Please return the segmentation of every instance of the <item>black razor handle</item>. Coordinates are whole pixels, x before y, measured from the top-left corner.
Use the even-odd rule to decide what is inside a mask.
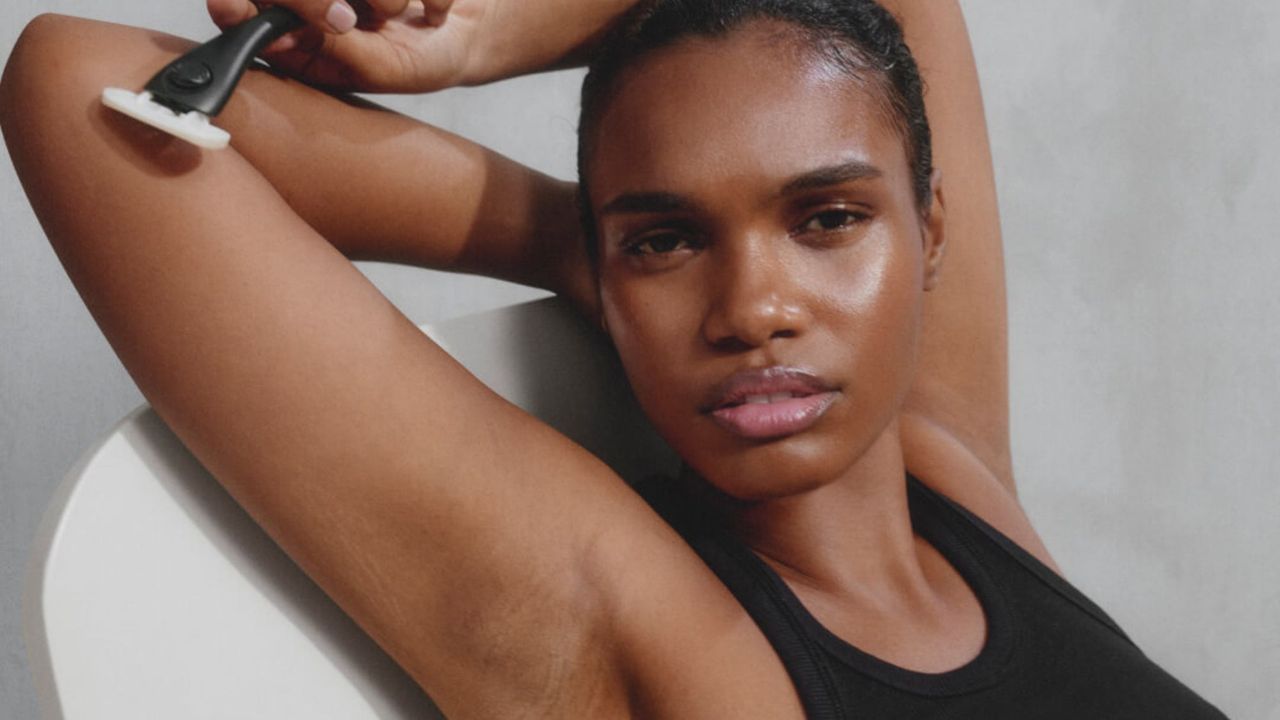
[[[261,50],[277,38],[302,26],[304,22],[293,12],[278,6],[271,6],[261,11],[257,16],[228,30],[221,35],[174,60],[149,81],[145,88],[157,102],[179,113],[197,111],[211,117],[221,112],[247,68]]]

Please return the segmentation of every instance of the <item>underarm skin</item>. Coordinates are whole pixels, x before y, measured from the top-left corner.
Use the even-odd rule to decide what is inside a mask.
[[[925,101],[933,137],[935,166],[941,171],[946,211],[947,248],[939,285],[925,297],[924,323],[916,381],[904,404],[904,419],[910,427],[932,427],[960,442],[988,469],[1000,489],[1016,495],[1010,450],[1006,300],[1002,240],[990,146],[978,75],[963,14],[956,0],[881,0],[881,4],[899,18],[926,85]],[[934,431],[922,428],[922,437]]]

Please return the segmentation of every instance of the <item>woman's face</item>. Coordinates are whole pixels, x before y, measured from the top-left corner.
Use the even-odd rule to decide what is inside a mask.
[[[834,480],[854,464],[894,419],[912,378],[924,289],[932,285],[941,253],[940,215],[922,222],[914,198],[904,143],[885,116],[877,88],[852,80],[770,25],[757,22],[721,39],[686,40],[631,67],[600,122],[588,178],[599,231],[601,300],[605,319],[637,398],[661,434],[698,473],[720,491],[745,501],[797,494]]]

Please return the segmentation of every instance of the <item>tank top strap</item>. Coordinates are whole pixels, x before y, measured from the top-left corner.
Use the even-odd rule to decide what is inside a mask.
[[[866,653],[831,633],[812,616],[780,577],[678,481],[663,477],[649,478],[632,486],[684,539],[730,591],[766,637],[788,673],[808,719],[845,720],[868,717],[944,717],[966,720],[1036,716],[1051,720],[1104,717],[1128,720],[1167,717],[1225,720],[1225,716],[1148,659],[1108,615],[1064,579],[972,512],[908,474],[907,489],[913,529],[944,556],[974,591],[987,617],[987,642],[977,657],[961,667],[939,673],[924,673],[897,666]]]
[[[672,479],[661,476],[652,476],[632,486],[658,514],[677,531],[734,596],[761,630],[787,670],[809,720],[841,720],[848,717],[841,703],[836,679],[821,655],[821,650],[805,630],[802,620],[763,571],[759,562],[745,545],[735,541],[710,518],[699,512],[686,495],[675,488]]]
[[[935,508],[954,530],[974,538],[986,546],[995,548],[1005,556],[1012,559],[1027,572],[1045,586],[1117,634],[1131,645],[1137,646],[1110,616],[1064,578],[1004,534],[951,498],[929,487],[913,475],[908,473],[908,491],[913,501],[925,503]]]

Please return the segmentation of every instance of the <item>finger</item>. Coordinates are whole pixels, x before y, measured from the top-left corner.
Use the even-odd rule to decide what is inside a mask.
[[[260,53],[260,57],[273,66],[287,70],[293,70],[303,66],[303,61],[322,51],[327,33],[320,29],[310,26],[305,27],[285,34],[271,43]]]
[[[424,0],[423,5],[424,18],[430,25],[438,27],[444,23],[453,4],[453,0]]]
[[[263,55],[265,60],[283,72],[311,84],[337,91],[392,92],[424,92],[456,84],[453,77],[443,72],[433,75],[429,72],[406,74],[401,66],[388,56],[386,41],[374,33],[357,32],[341,35],[326,33],[311,28],[298,33],[299,43],[287,51]],[[440,56],[439,51],[427,51],[420,58],[423,68],[451,68],[449,58]]]
[[[372,16],[380,18],[388,18],[397,16],[405,12],[409,4],[409,0],[362,0],[357,5],[357,13],[361,10],[360,5],[364,5]]]
[[[261,53],[264,57],[268,58],[273,55],[281,54],[298,48],[301,44],[299,32],[292,32],[284,35],[271,42]]]
[[[329,33],[343,34],[353,29],[357,25],[358,17],[351,4],[344,0],[274,0],[268,4],[284,7],[294,12],[309,25]]]
[[[368,83],[362,81],[348,64],[332,57],[332,46],[343,37],[317,31],[299,34],[296,47],[265,57],[272,66],[288,75],[296,77],[312,85],[335,91],[345,91],[361,89],[368,89]]]
[[[428,12],[441,13],[439,14],[447,13],[454,3],[454,0],[424,0],[424,4]]]
[[[242,22],[256,15],[256,7],[248,0],[207,0],[206,5],[210,17],[219,28],[226,29]]]

